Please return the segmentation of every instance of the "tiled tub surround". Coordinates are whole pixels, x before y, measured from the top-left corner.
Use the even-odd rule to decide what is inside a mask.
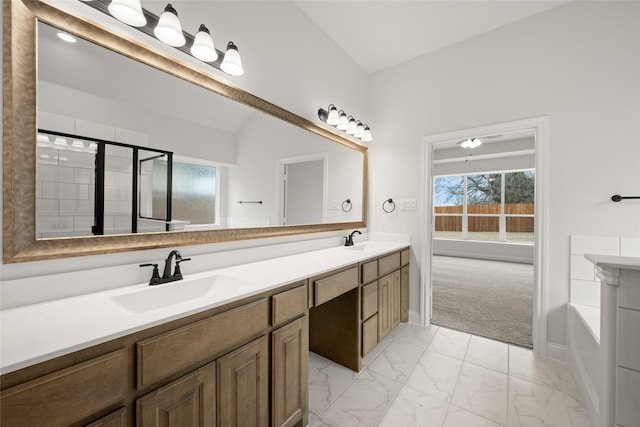
[[[588,413],[595,424],[608,425],[606,420],[611,419],[615,403],[606,391],[616,381],[612,380],[616,374],[612,371],[607,372],[606,366],[611,364],[607,360],[616,355],[609,354],[608,347],[612,346],[611,337],[616,337],[616,319],[610,304],[603,305],[605,300],[611,300],[612,287],[601,284],[602,272],[598,273],[592,258],[588,259],[584,255],[589,254],[619,260],[625,257],[640,257],[640,238],[628,237],[582,236],[571,236],[571,291],[570,302],[567,312],[567,360],[577,378],[577,382],[585,397],[584,403]],[[640,402],[640,398],[636,398],[636,408]]]
[[[0,311],[0,370],[2,374],[63,355],[195,313],[226,304],[239,299],[277,288],[283,285],[327,272],[407,247],[410,243],[406,241],[376,241],[371,250],[358,250],[342,247],[335,247],[228,267],[194,274],[187,274],[185,281],[216,275],[228,276],[244,283],[215,298],[205,296],[170,305],[144,313],[134,314],[126,311],[114,302],[114,297],[149,288],[146,283],[18,307]],[[179,287],[186,282],[175,282],[163,286]],[[360,245],[368,242],[356,243],[356,248]]]
[[[309,419],[311,427],[336,426],[365,426],[481,427],[514,426],[591,427],[579,393],[568,365],[559,361],[535,356],[531,350],[432,325],[423,327],[411,324],[401,324],[364,359],[362,371],[358,374],[312,353],[309,359]]]
[[[595,359],[595,370],[597,402],[594,408],[588,407],[592,421],[599,426],[620,426],[624,427],[640,425],[640,327],[640,257],[628,257],[586,254],[586,258],[596,266],[597,275],[601,281],[600,335],[599,344],[591,356]]]

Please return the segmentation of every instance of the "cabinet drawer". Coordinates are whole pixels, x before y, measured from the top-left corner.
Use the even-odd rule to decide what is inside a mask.
[[[377,261],[376,260],[362,264],[361,265],[361,279],[360,283],[365,284],[369,283],[374,280],[378,277],[378,268]]]
[[[362,320],[365,320],[377,312],[378,308],[378,299],[377,290],[378,286],[377,281],[366,286],[362,287]]]
[[[395,253],[379,258],[378,263],[378,275],[383,276],[399,268],[400,266],[400,251]]]
[[[224,350],[229,349],[246,341],[252,337],[265,332],[269,325],[269,304],[266,298],[215,316],[146,340],[137,343],[137,381],[138,387],[146,386],[172,374],[193,366]]]
[[[307,303],[308,293],[306,284],[298,287],[278,294],[272,297],[272,324],[277,325],[304,313],[307,309]]]
[[[72,425],[124,399],[127,387],[127,352],[123,349],[61,370],[1,392],[1,411],[0,426],[23,426]]]
[[[366,356],[378,343],[378,335],[377,337],[378,329],[378,315],[376,314],[367,321],[363,322],[362,327],[362,357]]]
[[[410,253],[409,249],[406,249],[401,251],[401,265],[404,265],[402,266],[409,264],[410,257]]]
[[[316,306],[326,302],[355,288],[358,286],[358,270],[356,266],[354,267],[324,278],[314,281],[315,303]]]

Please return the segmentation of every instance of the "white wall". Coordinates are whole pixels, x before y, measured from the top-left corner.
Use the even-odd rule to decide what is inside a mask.
[[[640,2],[601,2],[572,2],[505,27],[372,75],[369,94],[370,116],[368,120],[375,130],[376,139],[370,146],[370,229],[377,232],[385,227],[391,232],[411,232],[415,258],[420,260],[421,212],[401,212],[396,216],[385,215],[379,206],[384,198],[419,198],[422,193],[421,136],[546,115],[550,124],[548,218],[549,234],[549,294],[548,341],[563,345],[565,341],[565,305],[569,300],[569,235],[574,234],[640,236],[640,203],[612,203],[609,199],[613,193],[636,195],[640,190]],[[418,272],[412,276],[411,310],[417,309],[418,281]]]

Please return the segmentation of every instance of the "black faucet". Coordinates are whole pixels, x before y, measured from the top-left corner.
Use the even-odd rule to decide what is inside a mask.
[[[140,267],[152,266],[153,268],[152,278],[150,280],[149,285],[156,285],[175,281],[182,280],[183,278],[180,268],[180,263],[182,262],[191,260],[191,258],[183,258],[178,250],[172,250],[169,254],[165,261],[164,269],[162,277],[160,277],[158,269],[158,264],[147,263],[145,264],[140,264]],[[171,272],[171,260],[175,257],[175,268],[173,274]]]
[[[343,239],[344,237],[346,241],[344,246],[352,246],[354,245],[353,238],[354,234],[356,233],[360,235],[361,235],[361,232],[357,230],[354,230],[352,233],[347,236],[343,236]]]

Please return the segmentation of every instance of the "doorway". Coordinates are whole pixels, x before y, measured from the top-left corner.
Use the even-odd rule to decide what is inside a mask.
[[[323,154],[312,155],[278,160],[279,171],[278,176],[278,220],[280,225],[296,225],[322,223],[327,221],[327,156]]]
[[[546,157],[547,133],[547,117],[529,119],[486,126],[430,136],[423,138],[424,158],[424,185],[423,264],[421,294],[421,316],[424,324],[431,323],[433,315],[433,285],[437,267],[443,259],[433,257],[456,255],[452,258],[475,260],[488,257],[488,262],[507,262],[522,261],[526,254],[522,253],[523,244],[501,245],[509,233],[508,225],[513,226],[514,220],[510,219],[503,199],[494,213],[481,213],[470,210],[468,205],[459,209],[459,227],[457,231],[468,245],[464,249],[452,238],[437,237],[436,222],[440,221],[434,211],[435,183],[436,176],[446,176],[483,175],[486,180],[495,179],[495,172],[522,172],[526,170],[535,170],[535,190],[532,219],[536,223],[528,249],[531,262],[531,343],[536,353],[546,355],[546,283],[544,255],[546,242],[545,235],[544,212],[546,192],[544,187],[545,167],[548,161]],[[484,149],[461,149],[460,142],[474,138],[483,139]],[[495,239],[487,242],[477,241],[468,237],[474,233],[485,233],[485,239]],[[521,139],[506,150],[499,143]],[[479,276],[474,273],[480,267],[476,265],[469,268],[475,279]],[[504,168],[505,159],[510,159],[510,167]],[[449,271],[462,268],[449,266],[444,269]],[[488,230],[479,230],[481,222]],[[478,202],[466,200],[466,204]],[[474,218],[480,215],[487,218]]]

